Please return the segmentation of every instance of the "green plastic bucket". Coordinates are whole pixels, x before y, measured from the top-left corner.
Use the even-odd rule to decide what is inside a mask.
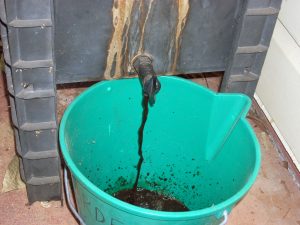
[[[226,216],[232,208],[247,192],[254,182],[259,170],[260,160],[260,151],[258,142],[254,133],[245,117],[249,109],[251,102],[249,98],[240,94],[218,94],[190,81],[174,77],[166,77],[160,76],[161,90],[157,95],[155,105],[149,109],[149,114],[144,133],[143,153],[144,157],[139,183],[140,187],[157,191],[163,194],[174,197],[185,204],[192,211],[184,212],[167,212],[150,210],[131,205],[114,198],[110,194],[133,186],[137,172],[136,167],[138,160],[138,131],[142,117],[142,90],[138,79],[126,79],[100,82],[88,89],[73,101],[64,114],[60,127],[60,143],[63,156],[67,166],[71,172],[76,201],[80,216],[86,224],[129,225],[178,225],[223,224]]]

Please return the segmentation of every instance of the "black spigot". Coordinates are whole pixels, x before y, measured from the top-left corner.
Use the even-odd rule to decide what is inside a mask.
[[[152,63],[152,59],[147,55],[139,55],[134,58],[132,63],[134,68],[138,75],[142,85],[143,91],[144,96],[145,96],[149,97],[149,101],[152,106],[155,102],[155,97],[156,93],[158,93],[161,87],[161,85],[154,71]]]

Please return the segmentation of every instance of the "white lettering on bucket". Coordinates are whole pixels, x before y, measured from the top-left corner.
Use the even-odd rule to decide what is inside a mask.
[[[113,218],[111,220],[111,225],[122,225],[125,223],[120,222],[120,221]]]
[[[105,221],[104,215],[103,214],[100,210],[99,208],[95,207],[95,209],[96,221],[99,222],[104,223]]]

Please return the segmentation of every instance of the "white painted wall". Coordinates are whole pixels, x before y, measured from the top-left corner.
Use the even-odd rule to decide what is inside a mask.
[[[274,32],[267,57],[263,68],[262,73],[256,92],[257,96],[264,106],[271,119],[280,134],[286,143],[291,156],[299,170],[300,154],[300,0],[283,0],[282,8]]]

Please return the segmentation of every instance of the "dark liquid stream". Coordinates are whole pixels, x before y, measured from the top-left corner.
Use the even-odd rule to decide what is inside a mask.
[[[143,152],[142,148],[143,142],[144,130],[145,124],[147,120],[148,114],[148,108],[149,98],[148,96],[144,96],[143,101],[143,113],[141,126],[140,126],[138,134],[138,153],[140,158],[139,159],[137,166],[137,174],[135,182],[133,187],[133,191],[137,192],[137,187],[140,175],[141,168],[143,160],[144,160],[143,156]]]
[[[142,122],[138,132],[138,148],[139,160],[137,166],[137,174],[135,182],[132,189],[127,190],[122,190],[114,194],[114,197],[131,204],[144,208],[155,210],[174,212],[189,211],[189,209],[185,205],[173,198],[166,196],[160,194],[154,191],[150,191],[142,188],[138,188],[138,185],[142,164],[144,160],[143,155],[142,144],[143,146],[144,129],[147,119],[148,115],[148,111],[149,97],[144,95],[143,102],[143,109]]]

